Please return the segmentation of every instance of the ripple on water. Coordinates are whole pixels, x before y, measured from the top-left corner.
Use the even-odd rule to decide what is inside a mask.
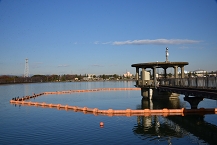
[[[9,100],[19,94],[19,96],[32,94],[32,92],[38,93],[46,91],[67,90],[73,89],[92,89],[91,83],[64,83],[62,86],[61,83],[40,84],[20,85],[8,86],[0,88],[1,99],[0,110],[0,144],[171,144],[205,144],[204,141],[182,128],[181,124],[178,126],[167,117],[157,116],[143,117],[145,116],[134,116],[130,117],[122,116],[115,116],[111,117],[105,116],[95,116],[92,114],[83,114],[82,112],[78,112],[62,110],[32,106],[22,106],[9,104]],[[51,103],[76,106],[86,106],[90,108],[109,109],[109,108],[118,109],[127,109],[125,108],[137,109],[142,106],[141,100],[140,91],[113,91],[105,92],[77,93],[62,95],[53,95],[41,96],[30,101]],[[109,85],[104,82],[92,85],[96,88],[105,87],[124,87],[129,84],[119,84],[117,85],[113,83]],[[217,124],[215,118],[217,117],[206,116],[205,121],[211,121],[215,124]],[[104,121],[104,127],[100,128],[99,123]],[[84,88],[83,88],[78,85],[84,85]],[[212,102],[212,106],[216,105]],[[133,87],[133,82],[130,87]],[[217,126],[214,124],[213,128]]]

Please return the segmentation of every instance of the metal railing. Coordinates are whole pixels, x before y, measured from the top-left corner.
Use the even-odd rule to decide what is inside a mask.
[[[197,77],[195,78],[177,78],[163,79],[159,79],[158,81],[160,85],[169,86],[187,87],[196,88],[213,89],[217,89],[217,78],[215,77]]]
[[[154,86],[154,81],[152,80],[138,80],[136,83],[136,85],[141,86]]]

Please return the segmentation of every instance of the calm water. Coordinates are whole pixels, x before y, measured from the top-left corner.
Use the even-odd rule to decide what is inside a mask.
[[[167,117],[159,116],[149,116],[151,117],[137,116],[128,117],[122,116],[115,116],[111,117],[98,115],[86,114],[79,112],[61,110],[31,106],[22,106],[10,104],[9,101],[13,97],[30,95],[47,91],[53,91],[72,90],[83,89],[106,88],[134,87],[135,82],[70,82],[66,83],[47,83],[27,84],[5,85],[0,85],[0,144],[85,144],[162,144],[160,145],[169,144],[215,144],[217,141],[217,115],[208,115],[200,116],[196,115],[184,116],[171,116]],[[183,96],[180,96],[178,100],[168,101],[144,101],[140,95],[140,91],[108,91],[84,93],[79,93],[60,95],[51,95],[41,96],[30,101],[53,103],[65,104],[82,107],[86,106],[90,108],[109,109],[109,108],[118,109],[125,109],[129,108],[133,109],[150,108],[182,108],[180,107],[190,108],[190,106],[187,102],[183,101]],[[198,107],[211,108],[217,108],[217,103],[213,100],[208,100],[206,99],[200,103]],[[100,128],[99,124],[102,120],[104,123],[104,127]]]

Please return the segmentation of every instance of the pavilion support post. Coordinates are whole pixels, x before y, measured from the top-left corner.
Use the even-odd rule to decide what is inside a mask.
[[[178,85],[178,66],[174,66],[173,69],[174,67],[174,73],[175,83],[174,81],[175,85]]]
[[[142,81],[142,85],[145,85],[145,68],[142,68],[142,72],[141,77]]]
[[[181,69],[181,78],[184,78],[185,77],[184,70],[184,66],[182,66]]]
[[[138,82],[139,78],[139,69],[140,68],[136,67],[136,79]]]
[[[141,88],[141,96],[142,96],[147,99],[148,99],[150,94],[149,89],[150,88]]]
[[[178,78],[178,66],[174,66],[174,78]]]

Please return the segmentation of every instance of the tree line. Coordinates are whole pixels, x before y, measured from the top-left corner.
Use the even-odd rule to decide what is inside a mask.
[[[73,81],[79,81],[96,80],[116,80],[129,79],[133,79],[128,77],[126,78],[123,76],[115,74],[113,75],[104,75],[106,74],[100,75],[98,76],[94,75],[90,77],[89,78],[87,74],[81,75],[82,74],[78,75],[77,74],[73,75],[67,74],[59,75],[54,74],[52,75],[34,75],[30,77],[17,76],[5,75],[1,75],[0,78],[0,84],[20,83],[25,83],[48,82],[56,82]]]

